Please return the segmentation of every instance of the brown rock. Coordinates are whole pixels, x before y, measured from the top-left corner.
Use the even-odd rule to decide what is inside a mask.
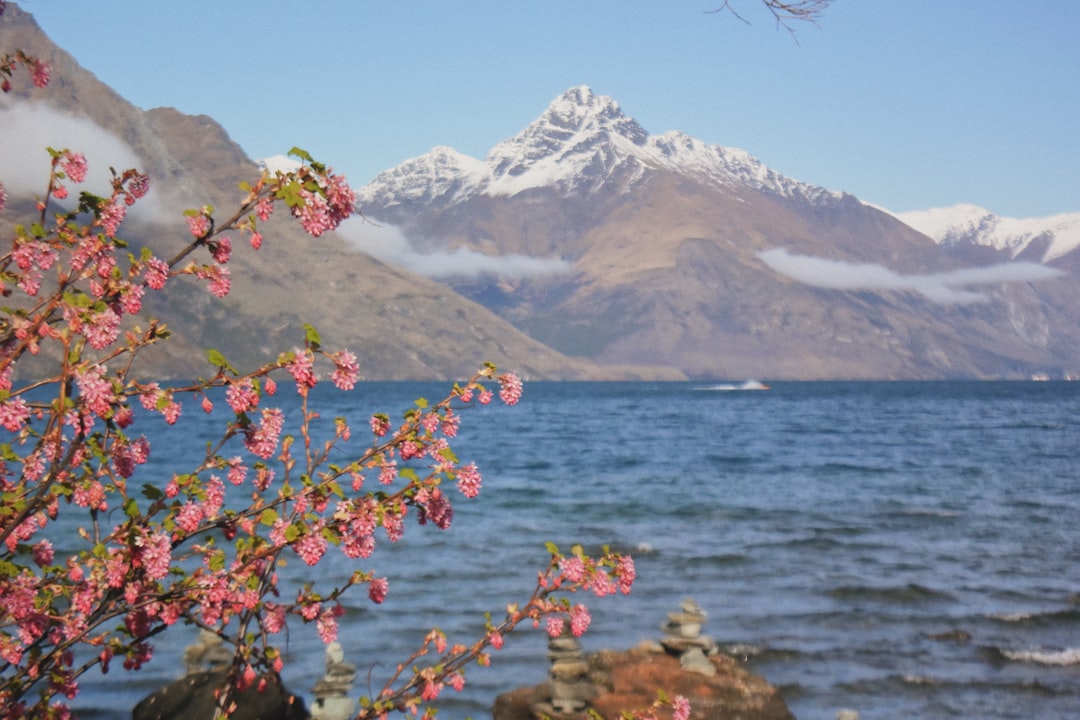
[[[691,702],[691,720],[795,720],[777,690],[760,677],[742,668],[731,658],[720,655],[707,658],[718,670],[713,677],[682,669],[676,657],[642,648],[625,651],[603,651],[589,656],[590,677],[598,693],[590,702],[590,709],[609,720],[620,718],[623,711],[647,709],[656,699],[659,690],[671,697],[682,694]],[[550,698],[549,685],[521,688],[497,697],[493,710],[493,720],[539,720],[541,713],[534,709]],[[583,720],[588,717],[588,711],[575,715],[549,715],[556,720]],[[658,716],[670,715],[670,710],[662,710]]]

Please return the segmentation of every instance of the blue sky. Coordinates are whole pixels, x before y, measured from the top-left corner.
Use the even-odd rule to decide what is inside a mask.
[[[845,191],[898,212],[969,202],[1015,218],[1080,211],[1080,3],[1073,0],[836,0],[817,26],[797,25],[797,41],[776,26],[758,0],[731,0],[749,26],[728,14],[707,14],[720,0],[548,0],[544,2],[309,0],[138,2],[130,0],[21,0],[51,38],[105,82],[141,108],[168,106],[216,118],[254,159],[302,146],[361,186],[379,172],[442,144],[481,158],[493,144],[522,130],[567,88],[583,84],[613,98],[651,133],[677,129],[710,143],[744,148],[778,171],[806,182]]]

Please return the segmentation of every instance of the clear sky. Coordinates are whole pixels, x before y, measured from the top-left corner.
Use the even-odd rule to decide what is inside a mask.
[[[1080,211],[1080,2],[1073,0],[837,0],[817,25],[798,25],[796,39],[775,24],[758,0],[730,0],[749,25],[728,14],[708,14],[721,0],[370,1],[366,0],[186,0],[182,2],[119,0],[19,0],[51,38],[110,86],[139,107],[173,106],[187,113],[212,115],[256,160],[300,145],[360,186],[381,171],[442,144],[481,159],[495,143],[522,130],[567,88],[583,84],[612,97],[651,134],[678,129],[707,142],[745,149],[779,172],[900,211],[973,203],[1009,217],[1033,217]]]

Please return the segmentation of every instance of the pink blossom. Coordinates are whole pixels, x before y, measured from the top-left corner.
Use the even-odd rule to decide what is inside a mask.
[[[146,283],[148,287],[155,290],[159,290],[163,289],[169,276],[169,265],[164,261],[155,257],[150,257],[146,263]]]
[[[486,389],[481,389],[478,393],[478,400],[481,405],[486,405],[490,403],[493,397],[493,393],[489,390],[485,388]]]
[[[562,615],[549,615],[546,619],[545,624],[545,628],[548,634],[552,638],[557,638],[561,636],[564,630],[565,624],[565,620]]]
[[[229,468],[227,476],[231,484],[236,485],[242,484],[245,480],[248,469],[242,462],[242,459],[238,456],[229,459]]]
[[[204,516],[202,507],[198,504],[190,501],[181,507],[176,516],[176,524],[183,530],[188,533],[193,533],[198,529],[202,522]]]
[[[433,701],[437,699],[443,686],[442,683],[436,683],[430,679],[424,680],[424,682],[421,692],[421,699],[428,702]]]
[[[169,401],[162,411],[162,415],[168,425],[172,425],[176,423],[180,416],[182,411],[182,405],[172,399],[171,395],[168,395]]]
[[[214,407],[212,402],[207,395],[203,395],[201,402],[201,407],[204,413],[208,414],[212,413]]]
[[[384,577],[382,578],[373,578],[369,583],[369,597],[374,603],[381,604],[385,599],[388,592],[388,579]]]
[[[215,475],[211,475],[210,479],[204,485],[206,495],[206,499],[203,508],[203,513],[207,519],[212,519],[216,517],[223,506],[225,497],[225,490],[224,485],[220,478]]]
[[[331,378],[336,387],[342,390],[352,390],[359,376],[359,368],[357,359],[355,355],[346,350],[340,352],[334,356],[335,368],[332,374]]]
[[[491,630],[488,635],[488,640],[493,648],[496,650],[501,650],[504,643],[504,639],[501,633],[496,630]]]
[[[616,585],[605,572],[596,572],[592,579],[591,586],[594,593],[597,597],[604,597],[616,593]]]
[[[384,437],[390,429],[390,420],[386,415],[380,414],[371,416],[370,423],[372,431],[377,437]]]
[[[111,238],[115,237],[116,232],[126,215],[126,208],[121,204],[113,201],[100,210],[100,221],[107,237]]]
[[[258,232],[253,232],[250,239],[250,243],[251,247],[255,250],[260,250],[263,240],[262,235]]]
[[[76,384],[83,402],[88,410],[96,416],[104,418],[110,411],[115,398],[112,384],[104,376],[104,368],[96,366],[90,368],[83,372],[76,375]]]
[[[32,553],[33,559],[36,564],[42,567],[49,565],[53,562],[54,556],[54,550],[50,541],[46,539],[40,541],[33,546]]]
[[[75,183],[81,183],[85,180],[87,172],[87,162],[85,156],[81,153],[73,153],[69,151],[64,154],[64,158],[61,162],[61,167],[66,175]]]
[[[673,713],[672,720],[688,720],[690,716],[691,706],[687,698],[681,695],[677,695],[672,702]]]
[[[50,66],[45,62],[34,58],[30,64],[30,69],[32,81],[35,87],[42,88],[49,84],[50,78]]]
[[[633,559],[628,555],[624,555],[619,558],[616,569],[619,590],[624,594],[629,594],[636,576],[636,571]]]
[[[284,423],[284,416],[281,410],[276,408],[263,408],[259,423],[251,425],[246,429],[244,443],[248,450],[260,458],[269,459],[276,450]]]
[[[13,433],[20,431],[29,419],[30,409],[25,400],[19,397],[0,403],[0,423],[4,428]]]
[[[149,189],[150,179],[149,175],[145,174],[136,173],[132,175],[127,187],[127,191],[132,198],[141,198],[146,195]],[[129,200],[130,205],[133,201]]]
[[[156,532],[139,537],[136,542],[141,548],[140,558],[145,574],[149,580],[160,580],[168,574],[171,561],[171,542],[168,536],[160,532]]]
[[[264,196],[259,201],[256,208],[256,214],[260,221],[265,222],[270,218],[273,210],[273,203],[270,197]]]
[[[276,604],[267,602],[263,609],[262,615],[264,622],[264,626],[269,633],[278,633],[285,627],[286,613],[284,607]]]
[[[459,672],[456,672],[447,677],[447,680],[455,691],[460,692],[462,691],[465,685],[465,677],[463,673]]]
[[[455,415],[452,408],[448,408],[442,418],[440,428],[443,434],[449,438],[454,438],[457,434],[460,424],[460,417]]]
[[[587,629],[591,621],[591,617],[587,608],[584,605],[578,604],[573,606],[570,613],[570,622],[572,634],[576,637],[580,637]]]
[[[387,485],[393,484],[397,477],[397,466],[396,461],[389,461],[381,464],[380,468],[379,479],[380,483]]]
[[[137,285],[129,285],[124,288],[120,298],[120,306],[124,312],[130,315],[138,314],[142,308],[142,300],[144,292],[144,287]]]
[[[317,382],[313,372],[313,358],[307,350],[295,349],[293,359],[287,364],[286,368],[296,381],[298,393],[304,394],[308,388],[314,387]]]
[[[251,378],[245,378],[230,385],[226,392],[226,399],[229,405],[235,413],[240,414],[257,407],[259,400]]]
[[[112,309],[107,308],[101,312],[90,316],[87,320],[83,331],[88,343],[95,349],[100,350],[104,349],[113,343],[117,338],[119,334],[121,319]]]
[[[324,643],[329,643],[335,641],[337,637],[338,629],[337,617],[339,613],[334,611],[340,610],[340,606],[336,606],[335,608],[325,611],[319,615],[317,622],[317,632]]]
[[[517,404],[521,398],[523,386],[519,377],[513,373],[508,373],[499,377],[500,389],[499,394],[502,401],[506,404],[511,406]]]
[[[462,467],[457,470],[457,487],[466,497],[471,498],[475,497],[479,492],[481,488],[481,475],[477,467],[474,462]]]
[[[222,236],[215,240],[210,242],[208,246],[215,261],[221,264],[226,264],[230,260],[232,250],[231,239],[227,236]]]
[[[561,571],[568,581],[575,583],[583,581],[585,574],[585,565],[582,559],[576,556],[566,557],[561,559],[559,565]]]
[[[210,219],[205,215],[200,214],[192,216],[185,217],[190,233],[197,239],[203,238],[210,229]]]
[[[2,183],[0,183],[0,212],[2,212],[6,206],[7,197],[5,189]]]
[[[325,552],[327,545],[327,540],[322,536],[320,527],[316,527],[299,539],[294,545],[294,549],[307,565],[312,566],[318,564]]]
[[[195,273],[198,278],[209,280],[208,288],[213,295],[220,298],[226,297],[231,290],[231,274],[229,268],[218,265],[207,265],[198,269]]]
[[[431,520],[439,529],[446,529],[451,525],[453,517],[453,509],[450,503],[440,489],[436,488],[423,488],[416,494],[415,501],[420,510],[419,519],[420,524],[425,524],[427,520]]]

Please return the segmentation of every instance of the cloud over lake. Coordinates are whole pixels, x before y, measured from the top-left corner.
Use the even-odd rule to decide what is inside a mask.
[[[934,302],[945,304],[961,304],[987,301],[987,297],[982,293],[968,289],[973,286],[980,286],[1041,281],[1062,276],[1063,271],[1036,263],[1020,262],[926,274],[901,274],[882,265],[871,263],[856,263],[792,254],[782,247],[759,252],[758,257],[775,272],[802,283],[822,288],[844,290],[911,291],[918,292]]]

